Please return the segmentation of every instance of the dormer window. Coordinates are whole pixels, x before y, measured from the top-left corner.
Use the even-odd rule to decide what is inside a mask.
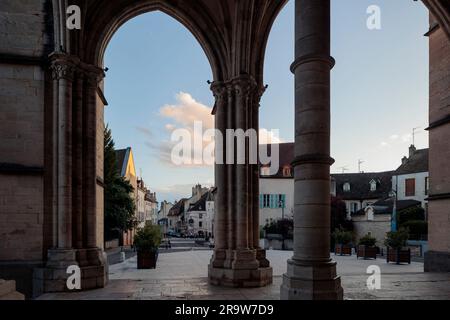
[[[346,192],[350,192],[351,188],[350,183],[345,183],[343,186],[343,190]]]
[[[285,166],[283,169],[283,177],[291,177],[291,167],[289,166]]]
[[[370,183],[370,191],[372,191],[372,192],[377,190],[377,182],[374,180],[373,179]]]

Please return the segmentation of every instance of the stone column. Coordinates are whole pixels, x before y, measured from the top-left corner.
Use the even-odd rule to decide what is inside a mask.
[[[97,177],[98,172],[97,167],[97,112],[97,91],[99,82],[103,79],[104,73],[102,69],[89,65],[84,65],[83,68],[85,72],[85,86],[84,90],[85,94],[84,117],[85,121],[84,132],[84,197],[83,195],[85,205],[83,218],[85,239],[86,257],[90,265],[104,265],[103,253],[97,244]]]
[[[74,119],[73,168],[73,183],[74,187],[73,194],[73,221],[74,243],[74,248],[79,249],[83,249],[83,101],[84,73],[79,71],[76,75],[76,79],[74,91],[74,111],[73,109]]]
[[[334,161],[330,156],[330,71],[334,64],[334,60],[330,55],[330,0],[296,0],[296,31],[295,35],[296,59],[291,67],[295,75],[295,120],[296,124],[295,159],[293,164],[295,168],[294,257],[288,261],[288,270],[284,276],[281,291],[281,299],[301,299],[343,299],[343,292],[339,278],[336,273],[336,263],[330,259],[330,166]]]
[[[57,240],[55,241],[56,247],[48,251],[48,260],[47,265],[51,266],[60,267],[76,264],[72,240],[72,133],[73,82],[76,69],[77,60],[67,55],[59,53],[56,53],[50,56],[51,62],[51,68],[54,85],[54,95],[53,99],[56,107],[56,132],[54,132],[56,145],[55,174],[54,180],[56,184],[55,191],[58,193],[55,195],[56,207],[56,216],[54,220]]]
[[[261,95],[256,82],[251,76],[243,75],[225,82],[216,82],[211,86],[216,98],[215,118],[217,128],[225,140],[223,144],[218,143],[216,161],[224,160],[225,164],[216,163],[216,184],[217,188],[215,234],[216,234],[214,254],[209,269],[210,284],[237,287],[253,287],[264,286],[272,283],[272,270],[268,263],[261,264],[257,257],[264,255],[255,242],[254,231],[259,228],[254,223],[259,223],[256,217],[259,213],[259,206],[255,206],[259,181],[255,175],[255,168],[257,168],[257,154],[251,156],[251,151],[257,153],[258,131],[256,118],[258,113],[255,109],[259,107],[258,100]],[[252,158],[256,163],[251,163]]]

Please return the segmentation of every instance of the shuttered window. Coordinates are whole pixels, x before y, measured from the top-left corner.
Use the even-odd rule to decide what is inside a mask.
[[[268,208],[273,209],[286,208],[286,195],[282,194],[263,194],[261,195],[260,196],[260,207],[261,209]]]
[[[410,197],[412,197],[416,195],[415,184],[415,179],[406,179],[405,182],[405,196]]]

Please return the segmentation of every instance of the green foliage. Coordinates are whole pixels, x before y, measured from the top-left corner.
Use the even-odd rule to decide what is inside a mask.
[[[138,231],[134,238],[134,244],[138,251],[150,251],[154,252],[158,250],[162,240],[162,233],[160,227],[156,225],[149,223],[142,229]]]
[[[134,216],[135,212],[135,206],[134,201],[131,196],[134,190],[131,184],[120,175],[117,168],[116,162],[114,142],[112,138],[112,134],[110,129],[106,126],[104,134],[104,175],[105,179],[104,204],[105,214],[104,219],[105,238],[110,239],[119,236],[122,231],[128,230],[134,227],[136,223]]]
[[[428,224],[426,221],[418,220],[413,220],[403,223],[402,227],[403,227],[409,230],[411,240],[422,240],[422,238],[428,234]]]
[[[371,247],[375,246],[376,242],[377,242],[376,238],[373,237],[369,234],[368,234],[359,239],[359,245],[362,245]]]
[[[398,213],[398,225],[401,226],[410,221],[425,221],[425,212],[423,208],[419,206],[415,207],[408,208],[403,210]]]
[[[347,245],[351,243],[353,239],[353,233],[350,231],[346,231],[345,229],[341,228],[337,229],[336,229],[332,235],[335,240],[335,244],[336,243],[340,245]]]
[[[266,224],[263,229],[266,233],[266,235],[269,234],[280,234],[282,235],[284,239],[293,239],[293,228],[294,228],[292,219],[281,219],[275,220],[271,219],[271,220],[266,221]]]
[[[398,231],[394,232],[389,232],[387,233],[387,237],[385,241],[385,245],[394,249],[400,249],[405,246],[406,246],[407,241],[409,238],[409,230],[404,228],[400,228]]]

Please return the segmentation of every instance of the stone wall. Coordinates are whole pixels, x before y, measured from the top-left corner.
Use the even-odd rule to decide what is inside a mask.
[[[377,239],[377,246],[384,247],[384,241],[386,237],[386,233],[391,230],[391,221],[390,223],[391,215],[382,214],[376,214],[373,221],[369,221],[366,216],[353,216],[353,222],[356,244],[360,238],[366,235],[370,232],[372,236]]]
[[[450,271],[450,167],[449,163],[450,155],[450,123],[448,119],[450,115],[450,41],[442,29],[438,27],[429,33],[430,49],[430,155],[429,163],[430,171],[429,229],[429,251],[426,256],[425,269],[428,271]],[[434,22],[432,17],[431,22],[433,28]],[[439,123],[443,119],[448,121]]]
[[[51,50],[52,32],[49,28],[49,18],[46,13],[49,1],[29,0],[22,1],[10,0],[1,0],[0,5],[0,176],[0,278],[17,280],[18,291],[29,294],[31,290],[32,268],[41,265],[44,257],[44,247],[43,230],[45,222],[44,207],[44,129],[45,73],[42,59]]]

